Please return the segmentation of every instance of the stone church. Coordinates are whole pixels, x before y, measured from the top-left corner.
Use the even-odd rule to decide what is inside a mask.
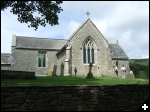
[[[129,64],[128,60],[129,58],[122,48],[121,47],[118,42],[113,44],[110,44],[107,40],[101,33],[91,20],[90,18],[87,18],[76,30],[68,39],[63,39],[43,38],[29,37],[19,36],[13,35],[12,37],[11,54],[9,54],[1,53],[1,69],[5,69],[20,71],[31,71],[35,72],[36,75],[47,75],[48,70],[51,70],[53,75],[63,76],[74,75],[74,70],[76,67],[77,71],[76,75],[79,76],[86,76],[89,71],[89,64],[92,63],[93,65],[92,70],[93,76],[100,76],[104,75],[109,76],[116,76],[114,69],[115,66],[118,65],[119,70],[124,64],[127,69],[127,73],[129,69]],[[120,72],[120,70],[119,73],[121,76]]]

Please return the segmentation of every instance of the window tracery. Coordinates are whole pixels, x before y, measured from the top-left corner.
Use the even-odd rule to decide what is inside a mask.
[[[84,64],[89,63],[87,64],[91,63],[94,63],[95,60],[94,59],[95,45],[95,44],[91,38],[89,36],[85,41],[83,45],[83,63],[86,63]]]

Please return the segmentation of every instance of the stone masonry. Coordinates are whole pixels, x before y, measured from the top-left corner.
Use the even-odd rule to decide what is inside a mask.
[[[1,111],[136,111],[143,103],[145,101],[149,98],[149,85],[105,85],[103,86],[19,86],[1,87]]]
[[[78,72],[77,72],[76,76],[86,76],[89,71],[89,63],[84,63],[83,60],[83,48],[85,41],[89,38],[90,38],[94,46],[94,52],[90,57],[90,61],[93,54],[94,60],[94,61],[92,69],[93,76],[100,76],[104,75],[109,76],[116,76],[115,72],[114,71],[114,67],[117,60],[119,64],[121,67],[123,63],[127,68],[128,69],[129,68],[128,57],[121,47],[117,41],[117,44],[109,44],[107,40],[105,38],[96,27],[92,21],[88,18],[79,27],[67,40],[63,39],[42,38],[28,37],[18,36],[14,35],[12,36],[11,55],[11,61],[10,70],[23,71],[31,71],[36,73],[36,75],[47,75],[48,70],[53,70],[54,65],[57,67],[55,76],[56,75],[60,75],[60,74],[65,76],[70,75],[74,75],[74,69],[76,68]],[[39,67],[38,64],[38,60],[39,52],[45,52],[46,56],[45,60],[46,64],[44,67]],[[63,71],[65,73],[60,73]],[[120,73],[119,71],[119,75],[121,75]]]

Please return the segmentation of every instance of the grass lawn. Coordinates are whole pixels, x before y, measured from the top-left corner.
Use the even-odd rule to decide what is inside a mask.
[[[64,77],[60,76],[37,76],[37,79],[32,79],[34,80],[30,79],[1,79],[1,86],[6,86],[23,85],[30,85],[34,86],[39,85],[47,85],[45,86],[51,85],[49,86],[56,85],[56,86],[63,85],[108,85],[125,84],[147,84],[149,83],[149,79],[135,79],[135,80],[119,78],[103,77],[94,77],[94,79],[87,79],[84,77],[76,77],[76,78],[72,76],[68,76]]]

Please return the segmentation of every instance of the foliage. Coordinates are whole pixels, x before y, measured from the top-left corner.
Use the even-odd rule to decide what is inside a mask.
[[[59,12],[63,10],[63,8],[62,10],[60,6],[59,8],[59,4],[64,3],[61,1],[55,1],[57,2],[51,1],[1,1],[1,11],[3,11],[9,7],[12,7],[11,11],[9,11],[18,16],[18,21],[20,21],[22,23],[28,23],[29,21],[30,25],[29,23],[28,27],[32,27],[36,29],[34,30],[38,29],[39,24],[40,25],[44,27],[46,26],[46,23],[48,23],[53,26],[54,25],[60,24],[58,22],[58,17],[57,13],[61,13]],[[37,11],[40,16],[35,16],[34,18],[33,14]]]
[[[130,68],[133,72],[136,78],[149,78],[149,59],[131,59],[130,61],[129,59],[129,64]]]
[[[139,80],[141,79],[135,79],[135,80],[119,78],[105,77],[107,76],[101,77],[95,77],[92,79],[86,79],[86,77],[76,77],[76,78],[72,76],[64,76],[66,77],[62,76],[37,76],[37,79],[36,80],[18,79],[1,79],[1,86],[6,86],[23,85],[35,85],[33,86],[38,85],[58,85],[56,86],[63,85],[109,85],[126,84],[148,84],[149,82],[149,80],[147,79]]]
[[[130,63],[142,64],[143,65],[149,65],[149,59],[130,59]]]

